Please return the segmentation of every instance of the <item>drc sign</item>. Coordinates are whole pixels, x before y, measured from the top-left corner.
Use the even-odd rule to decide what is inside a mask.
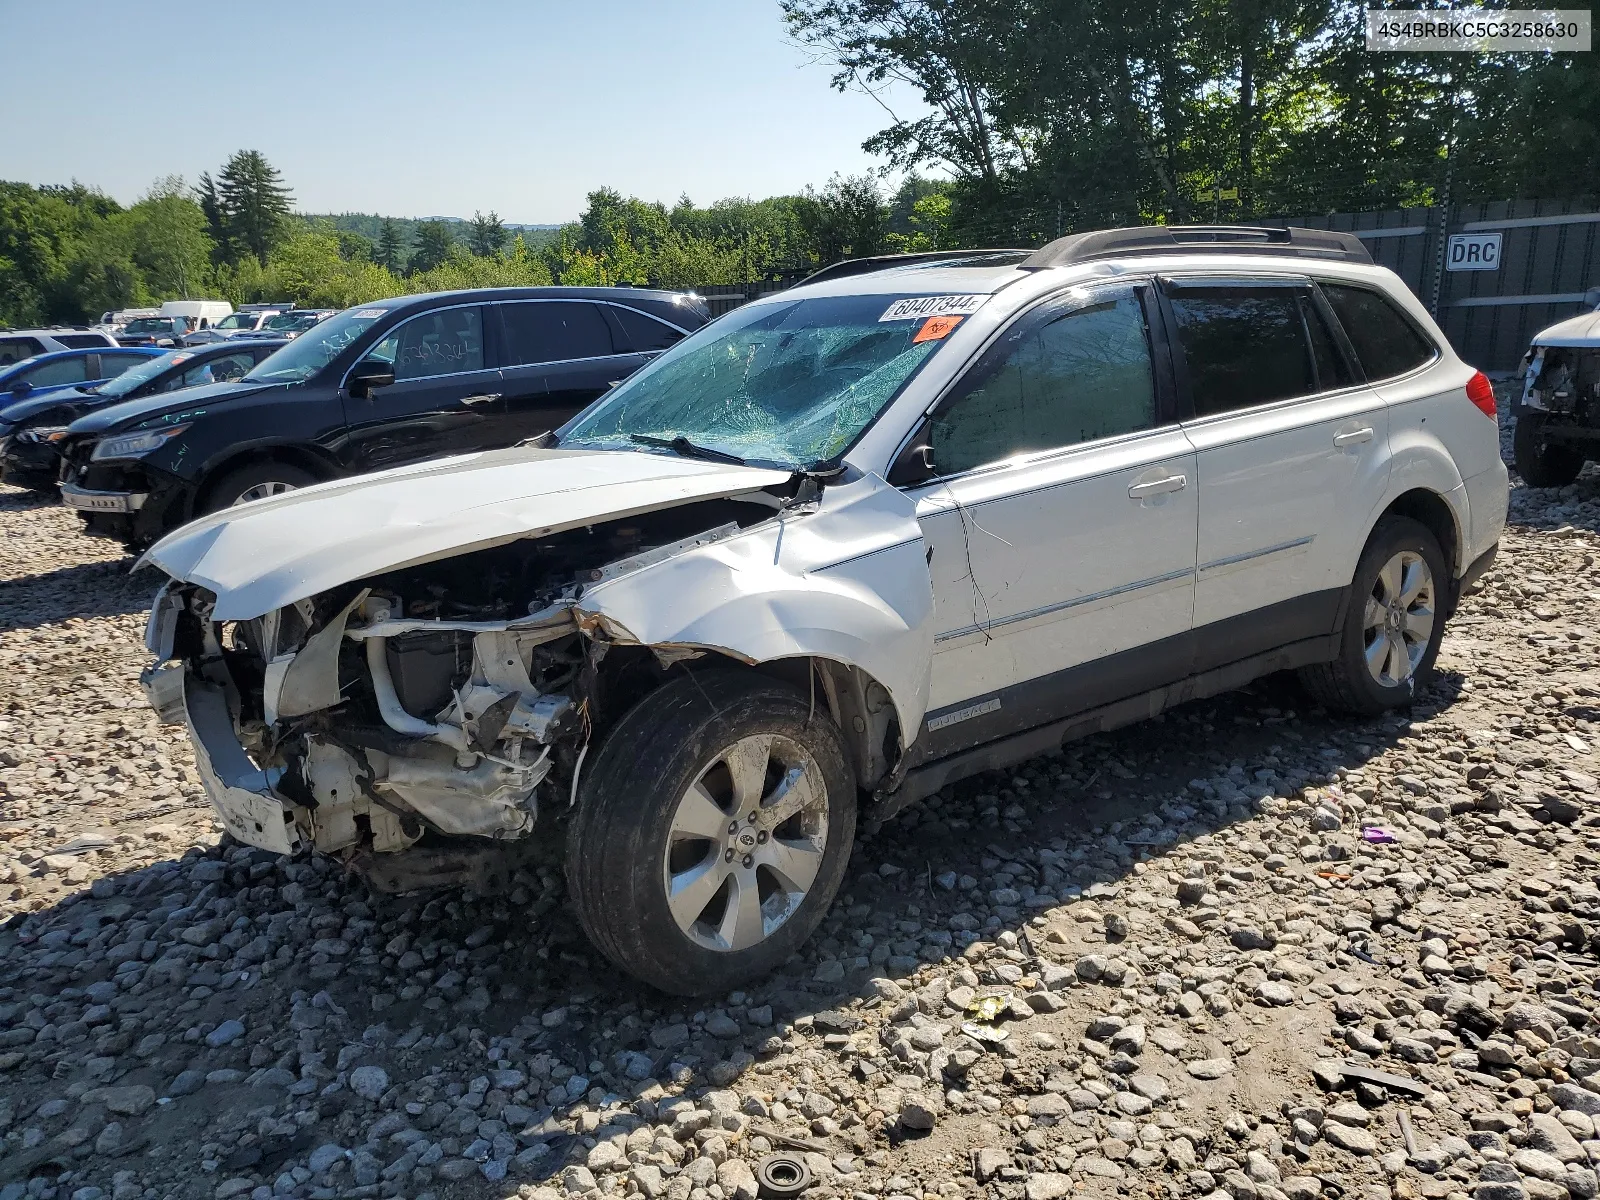
[[[1495,270],[1499,267],[1502,233],[1494,232],[1450,235],[1448,239],[1446,266],[1449,271]]]

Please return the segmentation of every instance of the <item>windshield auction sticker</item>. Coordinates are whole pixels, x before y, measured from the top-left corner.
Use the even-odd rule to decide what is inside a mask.
[[[968,294],[912,297],[895,302],[880,316],[879,322],[906,320],[937,316],[965,316],[974,312],[989,298],[987,294]]]
[[[1505,53],[1509,52],[1587,51],[1591,50],[1591,14],[1589,10],[1525,10],[1456,8],[1448,9],[1366,9],[1366,47],[1367,51]]]

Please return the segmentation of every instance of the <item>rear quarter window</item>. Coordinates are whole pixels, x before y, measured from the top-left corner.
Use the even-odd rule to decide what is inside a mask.
[[[679,330],[659,320],[632,309],[614,305],[609,310],[620,324],[626,339],[626,348],[636,352],[649,352],[667,349],[684,336]]]
[[[1433,360],[1439,351],[1401,309],[1375,290],[1347,285],[1323,284],[1322,289],[1345,331],[1369,380],[1378,381],[1407,373]]]

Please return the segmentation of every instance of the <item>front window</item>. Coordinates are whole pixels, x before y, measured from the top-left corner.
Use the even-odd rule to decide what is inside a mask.
[[[368,307],[351,309],[322,321],[304,334],[289,342],[262,361],[246,378],[250,383],[293,383],[304,382],[320,371],[379,320],[388,315],[388,309]]]
[[[97,394],[115,399],[125,397],[164,372],[194,357],[194,351],[175,351],[151,358],[124,372],[96,389]]]
[[[982,297],[941,297],[922,304],[916,296],[869,295],[813,298],[755,305],[731,313],[682,341],[594,405],[561,435],[562,447],[636,447],[642,441],[684,438],[697,445],[752,461],[799,467],[830,461],[844,452],[890,403]]]

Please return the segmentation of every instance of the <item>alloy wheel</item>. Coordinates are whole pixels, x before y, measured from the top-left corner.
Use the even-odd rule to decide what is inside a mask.
[[[1405,549],[1392,556],[1379,572],[1365,606],[1364,631],[1364,658],[1374,681],[1385,687],[1399,686],[1411,678],[1427,652],[1436,619],[1436,587],[1431,571],[1422,554]]]
[[[744,950],[773,935],[801,907],[822,865],[828,830],[827,792],[819,766],[802,747],[782,735],[761,734],[744,737],[718,753],[679,800],[670,822],[663,874],[668,907],[681,932],[701,946],[723,952]]]
[[[278,495],[295,490],[295,485],[290,483],[275,481],[264,481],[248,488],[237,496],[232,503],[237,505]]]

